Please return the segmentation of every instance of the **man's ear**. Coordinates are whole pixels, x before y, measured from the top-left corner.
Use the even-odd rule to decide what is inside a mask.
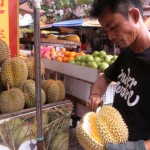
[[[129,16],[132,18],[135,23],[137,23],[140,17],[140,13],[138,9],[136,8],[131,8],[129,12]]]

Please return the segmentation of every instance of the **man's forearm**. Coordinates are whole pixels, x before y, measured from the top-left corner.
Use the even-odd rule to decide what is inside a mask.
[[[144,141],[145,146],[146,150],[150,150],[150,140],[146,140],[148,141]]]
[[[93,87],[91,94],[91,95],[96,94],[102,96],[105,92],[108,86],[111,82],[103,73],[99,78],[98,76],[98,78],[94,84]]]

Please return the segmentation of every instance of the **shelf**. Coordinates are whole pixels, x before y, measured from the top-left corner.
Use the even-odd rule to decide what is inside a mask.
[[[68,47],[75,47],[79,46],[80,48],[81,43],[79,42],[68,41],[64,40],[56,39],[51,40],[46,38],[41,38],[41,43],[44,43],[56,46],[57,45],[64,45]],[[34,38],[32,37],[30,38],[20,38],[20,44],[34,44]]]
[[[0,114],[0,124],[4,122],[5,120],[9,120],[9,119],[17,117],[22,116],[29,114],[36,113],[36,107],[31,107],[33,108],[28,108],[15,112],[8,113]],[[51,108],[61,106],[68,104],[70,104],[70,100],[63,100],[65,101],[55,102],[57,103],[46,104],[42,106],[42,110],[50,109]]]
[[[77,79],[85,81],[90,83],[94,83],[96,80],[99,74],[99,71],[96,69],[91,68],[83,66],[76,65],[68,63],[55,61],[56,60],[51,60],[42,58],[42,60],[45,66],[45,68],[62,74],[70,76]]]

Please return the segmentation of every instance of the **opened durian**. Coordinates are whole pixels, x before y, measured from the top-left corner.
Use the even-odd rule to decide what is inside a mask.
[[[79,142],[85,150],[104,150],[104,143],[101,137],[99,136],[96,124],[96,113],[94,112],[88,112],[88,113],[84,115],[82,119],[78,125],[76,131],[77,137],[79,141]]]
[[[80,122],[77,127],[77,135],[79,142],[83,147],[86,150],[101,150],[105,149],[105,145],[109,143],[126,143],[124,142],[128,141],[128,129],[121,115],[114,107],[105,105],[107,106],[100,107],[98,108],[96,113],[94,112],[89,112],[83,116]]]
[[[106,105],[107,106],[103,106],[100,110],[97,111],[96,116],[96,122],[99,133],[100,136],[102,137],[105,144],[110,143],[123,143],[127,141],[128,139],[128,129],[121,115],[114,107]]]

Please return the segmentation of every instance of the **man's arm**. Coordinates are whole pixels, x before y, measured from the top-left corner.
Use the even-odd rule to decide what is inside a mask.
[[[102,104],[102,100],[100,98],[105,92],[108,86],[111,82],[103,73],[101,76],[100,75],[94,84],[93,87],[91,94],[87,103],[88,108],[92,111],[95,111],[98,106]]]

